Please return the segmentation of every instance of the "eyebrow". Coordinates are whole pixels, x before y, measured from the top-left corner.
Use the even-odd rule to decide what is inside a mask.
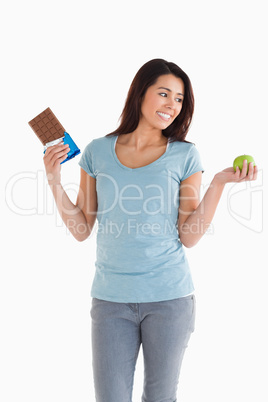
[[[160,87],[157,89],[162,89],[166,90],[170,92],[172,92],[171,89],[164,87]],[[177,95],[185,96],[182,94],[182,93],[177,93]]]

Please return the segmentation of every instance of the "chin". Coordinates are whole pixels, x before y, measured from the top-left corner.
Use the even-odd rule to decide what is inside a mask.
[[[168,128],[172,123],[174,121],[170,122],[169,122],[163,125],[162,126],[162,130],[164,130]]]

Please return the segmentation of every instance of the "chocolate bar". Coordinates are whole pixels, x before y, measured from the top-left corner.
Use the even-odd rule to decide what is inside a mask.
[[[63,141],[64,144],[69,144],[70,151],[68,152],[67,157],[61,164],[71,159],[77,155],[80,154],[80,150],[74,142],[69,134],[65,130],[50,108],[47,108],[28,123],[44,146],[45,148],[44,153],[48,147],[54,145]]]
[[[28,123],[44,146],[49,143],[58,139],[64,137],[65,130],[50,108],[48,108],[42,112],[29,122]]]

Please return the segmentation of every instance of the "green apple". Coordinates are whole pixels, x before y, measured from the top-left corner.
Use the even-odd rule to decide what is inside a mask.
[[[241,171],[242,171],[243,163],[244,160],[247,160],[249,166],[249,164],[251,162],[253,162],[253,166],[255,166],[255,162],[253,157],[249,155],[242,155],[237,157],[236,157],[233,163],[233,164],[234,171],[236,171],[236,167],[238,166],[240,170]],[[248,174],[248,171],[249,167],[248,165],[247,172]]]

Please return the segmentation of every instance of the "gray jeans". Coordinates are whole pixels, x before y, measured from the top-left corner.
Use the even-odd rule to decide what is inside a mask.
[[[142,343],[144,362],[144,388],[141,402],[176,402],[176,396],[181,364],[191,334],[194,330],[195,314],[195,296],[191,295],[168,301],[144,303],[119,303],[105,301],[93,298],[91,311],[92,325],[92,347],[95,394],[97,402],[132,402],[132,396],[134,373],[140,347]]]

